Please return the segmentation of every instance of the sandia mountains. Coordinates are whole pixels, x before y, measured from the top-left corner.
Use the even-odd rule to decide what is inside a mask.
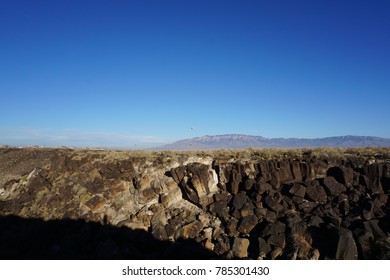
[[[340,136],[321,138],[310,139],[304,138],[267,138],[260,136],[256,136],[237,134],[226,134],[228,135],[205,136],[182,140],[169,144],[155,148],[159,150],[201,150],[224,149],[241,149],[250,147],[257,148],[302,148],[307,147],[309,148],[324,147],[390,147],[390,138],[383,138],[371,136]]]

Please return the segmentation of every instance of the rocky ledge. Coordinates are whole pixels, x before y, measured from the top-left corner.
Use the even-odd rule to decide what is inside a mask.
[[[245,259],[390,259],[390,201],[390,161],[386,159],[371,159],[361,156],[352,156],[341,158],[317,158],[309,157],[273,159],[237,158],[223,158],[205,154],[187,156],[156,152],[152,155],[135,154],[131,152],[56,150],[34,150],[35,158],[42,157],[41,164],[26,167],[24,160],[32,150],[8,149],[0,150],[2,180],[0,187],[0,213],[1,217],[0,246],[0,258],[170,258],[183,257],[191,259],[204,258]],[[15,172],[23,162],[23,172]],[[19,160],[12,161],[13,154],[18,155]],[[20,246],[22,238],[29,241]],[[38,238],[45,240],[36,244]],[[73,233],[65,231],[74,228]]]

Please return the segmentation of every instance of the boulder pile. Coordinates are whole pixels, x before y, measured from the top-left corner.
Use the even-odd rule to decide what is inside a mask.
[[[178,162],[172,162],[169,158],[145,159],[113,159],[108,161],[99,153],[89,153],[82,157],[67,153],[61,153],[52,157],[49,165],[43,168],[36,168],[18,180],[11,180],[0,187],[0,216],[13,215],[26,218],[41,218],[45,220],[71,219],[98,222],[132,230],[143,230],[157,240],[175,243],[180,240],[192,240],[218,257],[230,259],[390,259],[390,162],[372,162],[358,157],[341,160],[326,159],[236,160],[225,160],[206,157],[200,158],[194,157]]]

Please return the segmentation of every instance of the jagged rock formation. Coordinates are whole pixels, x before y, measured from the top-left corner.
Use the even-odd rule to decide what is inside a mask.
[[[214,257],[228,258],[275,259],[390,259],[390,224],[389,220],[390,164],[388,160],[370,161],[362,157],[347,158],[342,160],[311,158],[268,160],[213,158],[209,156],[175,158],[166,153],[155,157],[132,157],[125,153],[112,154],[108,151],[97,151],[79,152],[63,150],[53,150],[48,165],[33,168],[28,174],[5,182],[0,188],[0,216],[14,215],[25,218],[40,218],[46,220],[68,219],[95,222],[148,233],[156,240],[172,242],[189,239],[212,253]],[[108,244],[106,258],[114,258],[119,245],[115,239],[101,241]],[[7,234],[0,234],[0,249],[7,239]],[[57,254],[62,251],[61,245],[54,244]],[[165,257],[169,258],[169,253],[161,252]],[[118,257],[132,257],[130,253]]]

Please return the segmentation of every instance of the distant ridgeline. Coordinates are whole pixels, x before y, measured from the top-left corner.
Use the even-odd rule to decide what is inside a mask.
[[[209,136],[205,136],[182,140],[170,144],[155,148],[158,150],[197,150],[220,149],[227,149],[246,148],[250,147],[257,148],[284,148],[325,147],[390,147],[390,139],[370,136],[348,136],[332,137],[311,139],[297,138],[266,138],[259,136],[254,136],[234,134],[227,134],[229,135]]]

